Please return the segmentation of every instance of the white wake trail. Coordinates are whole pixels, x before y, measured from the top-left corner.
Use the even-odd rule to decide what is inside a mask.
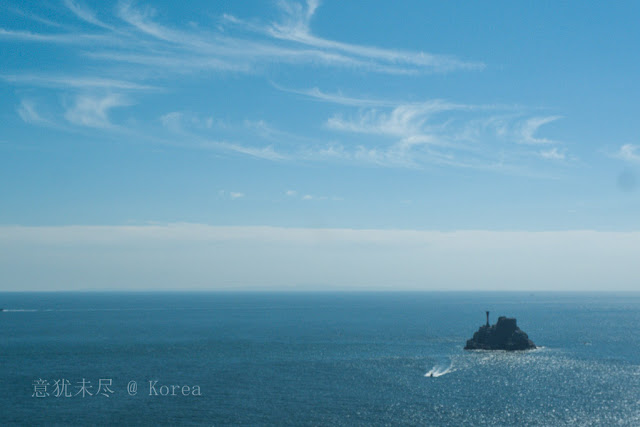
[[[423,376],[427,377],[438,377],[451,373],[455,371],[455,369],[453,369],[453,364],[452,362],[448,365],[450,366],[436,365],[429,371]]]

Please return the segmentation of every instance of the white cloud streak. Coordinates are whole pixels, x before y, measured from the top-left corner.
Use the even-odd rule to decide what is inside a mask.
[[[164,115],[160,118],[162,125],[166,128],[174,132],[180,132],[182,129],[182,123],[183,113],[179,112],[171,112]]]
[[[242,143],[211,139],[209,135],[214,127],[214,119],[211,117],[202,117],[178,111],[173,111],[160,116],[159,120],[163,128],[169,131],[171,135],[156,139],[161,143],[175,146],[196,148],[221,151],[240,154],[256,158],[273,161],[280,161],[288,159],[288,155],[278,151],[271,145],[247,145]]]
[[[278,161],[287,159],[287,155],[277,152],[272,146],[261,147],[245,146],[240,144],[224,142],[211,142],[211,147],[216,147],[225,150],[247,155],[253,157],[259,158],[267,160]]]
[[[114,44],[114,39],[109,36],[79,33],[51,33],[47,34],[35,33],[27,31],[17,31],[0,28],[0,40],[15,40],[27,42],[35,42],[61,44],[78,45],[88,44],[101,45]]]
[[[104,96],[80,95],[76,97],[73,104],[67,110],[64,116],[72,124],[89,127],[102,128],[107,128],[113,126],[109,119],[109,111],[115,108],[125,106],[130,104],[128,100],[119,94],[111,94]]]
[[[548,150],[544,150],[540,152],[540,156],[546,159],[555,160],[564,160],[565,158],[565,154],[559,151],[558,148],[555,147]]]
[[[26,18],[39,23],[49,26],[57,28],[63,28],[63,25],[50,19],[47,19],[37,15],[19,9],[14,7],[7,7],[6,9],[12,13]]]
[[[85,54],[93,59],[125,62],[148,67],[163,67],[163,71],[172,73],[205,70],[255,72],[257,65],[267,63],[318,65],[396,74],[482,69],[483,64],[465,61],[449,56],[355,45],[325,39],[311,34],[310,21],[319,5],[317,1],[309,1],[305,6],[294,2],[280,2],[282,21],[273,23],[253,24],[225,14],[223,22],[239,28],[243,34],[250,33],[252,37],[234,36],[234,28],[218,31],[171,28],[155,20],[155,11],[149,7],[139,7],[128,1],[121,1],[116,9],[117,16],[125,25],[115,26],[98,19],[95,13],[77,0],[65,0],[65,5],[80,20],[98,27],[105,32],[101,34],[56,33],[43,34],[0,29],[0,38],[36,42],[76,44],[91,44],[91,50]]]
[[[23,99],[20,104],[17,108],[17,112],[23,121],[30,124],[43,125],[50,124],[49,120],[43,118],[37,110],[35,102],[31,100]]]
[[[377,99],[357,98],[344,95],[341,93],[327,93],[322,91],[316,87],[306,90],[296,90],[285,88],[274,83],[273,86],[282,91],[303,95],[314,100],[347,106],[370,107],[392,107],[397,106],[401,102],[387,100]]]
[[[439,113],[457,110],[467,110],[473,107],[451,103],[440,100],[432,100],[423,103],[405,104],[396,106],[389,113],[371,109],[360,113],[356,119],[345,119],[338,115],[332,116],[327,122],[327,126],[332,129],[360,133],[367,133],[389,135],[399,137],[410,137],[419,135],[429,119]],[[417,138],[415,143],[430,142],[423,139]]]
[[[113,28],[98,19],[93,11],[83,4],[77,1],[73,0],[64,0],[65,6],[71,10],[76,16],[82,20],[94,25],[107,29],[112,30]]]
[[[397,67],[398,71],[412,72],[421,69],[429,69],[435,71],[447,71],[455,69],[480,69],[485,66],[480,63],[462,61],[455,58],[442,55],[435,55],[422,52],[411,52],[344,43],[326,39],[312,35],[310,29],[310,21],[319,5],[318,0],[307,0],[306,8],[298,3],[280,2],[280,6],[284,13],[284,19],[279,23],[272,24],[266,31],[271,35],[280,39],[299,43],[314,48],[331,50],[369,61],[376,61],[382,70],[386,67],[391,70],[398,64],[402,64],[405,68]]]
[[[623,144],[618,150],[618,151],[612,154],[611,157],[626,161],[632,163],[640,163],[640,146],[632,144]]]
[[[542,117],[522,117],[527,112],[515,107],[495,105],[468,105],[436,99],[418,103],[396,103],[389,106],[382,102],[374,108],[359,108],[356,114],[349,117],[342,113],[333,114],[326,122],[327,129],[354,135],[369,135],[378,142],[374,144],[358,143],[353,149],[335,143],[325,154],[383,166],[419,168],[426,164],[500,171],[517,171],[517,164],[505,165],[504,161],[530,157],[560,160],[566,155],[556,147],[535,154],[518,146],[528,144],[556,144],[560,142],[535,136],[536,131],[543,125],[559,118],[558,116]],[[303,94],[318,97],[324,101],[347,105],[358,105],[358,98],[335,96],[326,96],[320,91],[313,90]],[[494,115],[499,110],[507,110],[510,114]],[[365,105],[369,101],[364,98],[359,106]],[[356,141],[365,141],[361,136]]]
[[[23,75],[0,75],[0,79],[13,83],[32,86],[37,86],[57,88],[67,88],[88,89],[92,88],[109,89],[140,90],[153,90],[158,88],[151,86],[128,81],[113,79],[94,77],[85,77],[56,75],[35,75],[25,74]]]
[[[555,142],[546,138],[536,137],[535,134],[541,126],[555,121],[563,117],[560,116],[549,116],[547,117],[534,117],[526,120],[522,125],[520,131],[520,137],[518,142],[525,144],[550,144]]]
[[[281,18],[273,22],[248,21],[228,15],[223,16],[222,30],[164,25],[153,8],[128,1],[118,3],[114,19],[106,23],[79,0],[64,0],[67,8],[78,19],[95,27],[96,34],[74,33],[41,34],[0,29],[0,40],[69,44],[71,49],[105,67],[102,76],[42,75],[8,73],[0,77],[9,83],[76,90],[74,102],[65,106],[64,118],[73,125],[106,129],[122,129],[109,118],[113,109],[131,104],[136,91],[155,90],[154,86],[124,79],[114,72],[123,66],[131,76],[156,76],[157,81],[180,74],[203,71],[257,73],[266,64],[288,64],[333,67],[388,73],[424,73],[479,69],[484,65],[447,56],[360,45],[325,39],[313,33],[311,23],[320,3],[314,0],[303,3],[283,1],[279,3]],[[287,90],[318,101],[359,109],[348,113],[343,110],[330,115],[325,122],[325,129],[338,136],[305,137],[284,131],[258,120],[248,121],[244,135],[227,138],[209,132],[213,122],[187,117],[179,111],[169,112],[159,118],[164,130],[173,134],[159,137],[157,129],[150,132],[150,139],[174,140],[175,144],[231,152],[274,161],[290,160],[351,162],[381,166],[418,168],[430,164],[458,167],[494,168],[505,161],[501,153],[518,151],[504,144],[503,140],[525,144],[550,144],[555,142],[537,135],[539,128],[560,116],[530,117],[518,122],[511,119],[487,132],[491,124],[478,129],[474,121],[489,120],[480,113],[501,107],[481,105],[469,105],[436,99],[412,103],[345,95],[340,92],[325,92],[316,87],[306,90]],[[24,121],[43,124],[31,104],[17,110]],[[564,155],[561,150],[530,153],[532,157],[549,158]],[[140,129],[138,133],[146,133],[150,129]]]

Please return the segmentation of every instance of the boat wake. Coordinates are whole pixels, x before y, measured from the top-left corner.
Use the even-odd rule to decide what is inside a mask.
[[[433,378],[442,376],[456,371],[453,368],[453,362],[448,365],[450,366],[436,365],[429,371],[423,376],[428,377],[433,377]]]

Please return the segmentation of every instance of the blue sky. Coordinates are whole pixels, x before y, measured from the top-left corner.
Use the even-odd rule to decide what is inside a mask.
[[[558,233],[569,246],[586,244],[573,232],[586,229],[612,244],[617,236],[624,241],[624,254],[638,254],[639,213],[640,134],[637,127],[640,60],[634,53],[640,39],[638,2],[468,2],[404,1],[397,4],[382,1],[104,2],[64,0],[31,3],[7,1],[0,6],[0,224],[7,254],[19,243],[31,247],[13,265],[44,265],[26,255],[56,236],[58,244],[86,251],[76,232],[82,229],[95,243],[109,226],[116,236],[123,227],[141,238],[140,248],[154,247],[148,231],[183,229],[184,235],[166,244],[166,257],[191,240],[193,227],[203,226],[212,243],[225,251],[226,231],[234,230],[233,242],[265,239],[264,229],[317,237],[315,230],[359,231],[361,262],[388,260],[387,279],[352,277],[362,287],[383,287],[393,276],[397,246],[409,230],[429,245],[431,233],[490,232],[499,237]],[[438,285],[416,258],[406,287],[469,288],[463,277]],[[341,281],[319,273],[307,281],[266,266],[262,276],[291,287]],[[221,266],[184,286],[217,287],[205,279],[220,272],[231,283],[253,281]],[[85,280],[47,270],[63,287],[92,288]],[[300,249],[283,236],[281,263]],[[21,281],[23,288],[46,288],[44,276]],[[513,242],[523,262],[536,262],[536,255]],[[385,256],[367,241],[384,234]],[[623,264],[622,281],[636,273],[636,266]],[[452,253],[452,260],[474,244],[470,240]],[[305,258],[308,264],[325,255],[311,251]],[[238,250],[238,266],[249,263]],[[124,236],[111,249],[126,247]],[[484,289],[505,278],[483,282]],[[74,269],[71,252],[65,268]],[[468,239],[489,237],[470,233]]]

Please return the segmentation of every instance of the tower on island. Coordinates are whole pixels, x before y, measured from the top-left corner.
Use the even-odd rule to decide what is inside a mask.
[[[487,320],[486,325],[482,325],[467,342],[464,348],[466,350],[503,350],[510,351],[536,349],[536,345],[529,339],[527,334],[518,327],[516,319],[503,316],[498,317],[496,324],[491,327],[489,323],[489,311],[486,311]]]

